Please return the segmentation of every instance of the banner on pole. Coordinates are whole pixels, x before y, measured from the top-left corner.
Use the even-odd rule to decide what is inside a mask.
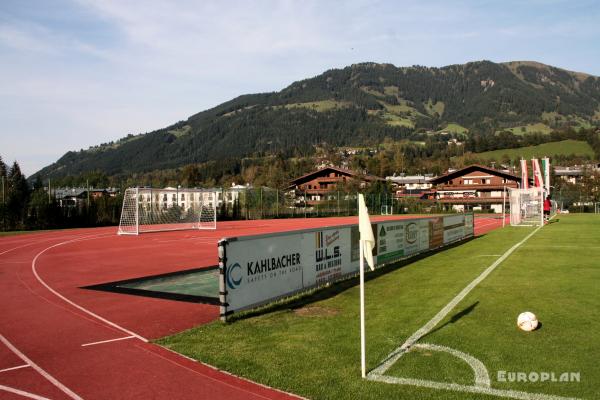
[[[544,179],[544,187],[546,191],[547,194],[550,194],[550,189],[551,185],[550,178],[550,160],[547,156],[542,159],[542,167]]]
[[[527,163],[525,159],[521,159],[520,161],[521,171],[521,188],[525,189],[529,188],[529,183],[528,174]]]
[[[532,164],[532,171],[534,179],[534,185],[537,187],[542,187],[544,186],[542,173],[541,174],[541,170],[538,159],[534,158],[531,160]]]

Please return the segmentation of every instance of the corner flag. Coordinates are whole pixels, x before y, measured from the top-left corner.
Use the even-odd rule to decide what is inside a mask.
[[[363,194],[359,194],[359,224],[360,240],[360,244],[363,250],[363,253],[371,270],[374,270],[374,263],[372,251],[375,246],[375,241],[373,232],[369,217],[368,210],[365,203]]]
[[[366,364],[365,327],[364,294],[364,263],[365,257],[371,270],[374,270],[375,263],[374,263],[372,251],[375,246],[375,240],[370,221],[367,207],[366,207],[363,194],[359,194],[358,200],[359,218],[359,227],[360,239],[359,243],[360,257],[360,265],[359,269],[360,281],[360,333],[361,344],[361,377],[366,378]]]

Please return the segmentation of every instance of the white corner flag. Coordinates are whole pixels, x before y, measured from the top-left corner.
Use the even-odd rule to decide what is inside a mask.
[[[364,289],[364,263],[365,257],[371,270],[374,270],[374,263],[372,251],[375,246],[375,240],[370,221],[367,207],[366,207],[363,194],[359,194],[359,202],[358,206],[359,212],[359,227],[360,239],[359,243],[360,255],[360,265],[359,269],[360,281],[360,307],[361,351],[361,375],[364,379],[366,376],[365,345]]]
[[[369,216],[367,207],[365,203],[363,194],[359,194],[359,224],[360,240],[361,246],[363,250],[364,255],[371,270],[374,270],[374,263],[372,251],[375,246],[375,241]]]

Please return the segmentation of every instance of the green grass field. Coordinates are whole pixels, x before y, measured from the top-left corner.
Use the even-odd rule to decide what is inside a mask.
[[[444,131],[452,133],[461,134],[466,134],[468,133],[468,129],[458,124],[454,123],[450,123],[440,131]]]
[[[523,135],[535,133],[548,134],[552,133],[552,128],[543,123],[534,123],[536,124],[531,124],[520,126],[504,129],[516,135]]]
[[[491,388],[590,399],[598,398],[600,384],[600,369],[598,363],[600,336],[600,263],[600,216],[571,214],[558,216],[515,251],[448,313],[446,317],[416,343],[445,346],[470,355],[482,362],[489,374]],[[227,324],[215,323],[199,327],[159,341],[164,346],[243,377],[313,399],[493,399],[497,396],[370,381],[360,378],[358,287],[351,281],[266,312]],[[373,370],[395,349],[433,317],[462,290],[505,252],[532,232],[534,228],[506,227],[463,244],[394,268],[367,281],[366,292],[367,370]],[[388,376],[473,386],[473,369],[463,361],[447,353],[414,347],[384,373]],[[555,373],[557,378],[564,372],[580,373],[580,382],[498,382],[498,371]],[[519,330],[516,325],[517,314],[525,310],[535,312],[542,324],[539,330],[528,333]]]
[[[477,153],[478,157],[489,160],[493,159],[500,161],[506,154],[510,159],[515,159],[521,157],[527,159],[546,156],[550,157],[558,155],[569,155],[574,154],[578,156],[585,156],[594,157],[594,152],[590,145],[585,141],[569,140],[545,143],[535,146],[531,146],[511,149],[506,149]]]

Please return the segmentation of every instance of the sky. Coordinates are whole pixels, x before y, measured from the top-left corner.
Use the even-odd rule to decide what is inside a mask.
[[[571,0],[469,1],[414,1],[304,0],[300,1],[118,0],[0,0],[0,155],[8,165],[17,160],[25,174],[30,175],[55,161],[68,151],[75,151],[123,137],[162,128],[242,94],[278,91],[295,81],[316,76],[327,70],[362,62],[390,63],[399,66],[421,65],[438,67],[485,59],[496,62],[531,60],[600,77],[600,2]]]

